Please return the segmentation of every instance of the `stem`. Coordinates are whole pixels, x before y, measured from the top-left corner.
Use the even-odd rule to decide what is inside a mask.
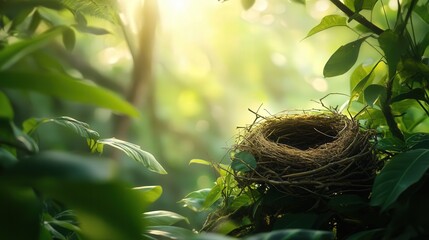
[[[378,35],[379,35],[385,31],[383,30],[365,18],[365,17],[358,13],[353,11],[345,5],[339,0],[330,0],[334,5],[349,17],[351,17],[358,22],[369,29],[374,33]]]
[[[391,77],[388,81],[386,87],[386,98],[385,102],[382,102],[382,111],[385,117],[388,126],[393,136],[403,141],[406,139],[404,137],[396,122],[392,113],[391,104],[392,93],[393,83],[394,77]]]

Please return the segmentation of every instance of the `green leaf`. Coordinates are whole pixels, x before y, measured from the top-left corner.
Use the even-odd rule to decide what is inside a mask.
[[[88,139],[92,139],[96,140],[100,138],[99,133],[91,129],[88,124],[66,116],[50,119],[46,118],[37,118],[39,119],[33,118],[27,119],[23,124],[23,128],[26,133],[31,133],[35,131],[41,124],[50,123],[55,123],[70,129],[81,136]]]
[[[255,157],[250,153],[246,151],[244,151],[235,154],[232,160],[231,167],[234,170],[240,172],[245,172],[250,171],[256,168],[257,165]]]
[[[247,10],[249,9],[254,5],[255,1],[256,0],[241,0],[241,3],[244,9]]]
[[[95,35],[104,35],[109,34],[111,33],[107,30],[103,28],[90,26],[84,25],[74,25],[75,29],[82,33],[87,33]]]
[[[56,73],[39,72],[7,71],[0,71],[0,87],[6,88],[35,91],[63,99],[89,104],[92,104],[110,109],[114,111],[136,117],[140,115],[138,111],[130,104],[121,98],[115,93],[109,90],[97,86],[88,82],[73,78],[64,74]]]
[[[6,168],[8,168],[14,165],[14,164],[18,162],[18,161],[14,155],[5,149],[0,147],[0,171]]]
[[[159,198],[162,194],[163,190],[161,186],[143,186],[139,187],[136,187],[132,189],[137,192],[139,193],[141,200],[142,198],[141,202],[145,207],[148,206],[158,200]]]
[[[332,232],[316,230],[293,229],[289,229],[285,230],[281,230],[273,231],[265,233],[261,233],[248,237],[242,239],[244,240],[294,240],[298,239],[303,240],[330,240],[334,239]]]
[[[87,157],[59,152],[53,152],[49,151],[47,152],[39,153],[23,159],[17,163],[4,174],[5,176],[23,179],[31,182],[31,179],[55,179],[63,181],[88,182],[96,182],[94,183],[109,181],[115,177],[115,167],[111,161],[101,161],[98,159],[94,159]]]
[[[206,209],[212,206],[215,202],[219,200],[221,196],[223,188],[218,184],[216,184],[211,190],[206,197],[206,198],[203,204],[203,208],[207,208]]]
[[[382,239],[384,235],[385,229],[380,228],[374,229],[358,232],[348,237],[347,240],[365,240],[378,239]]]
[[[189,220],[185,217],[179,214],[169,211],[165,211],[159,210],[157,211],[152,211],[143,213],[144,221],[145,225],[148,226],[164,226],[173,225],[177,223],[177,222],[184,221],[189,224]]]
[[[26,187],[19,187],[8,182],[2,181],[0,183],[0,215],[2,216],[0,219],[0,239],[39,239],[38,237],[40,233],[40,217],[42,210],[42,205],[33,189]]]
[[[323,17],[320,23],[316,26],[311,29],[308,33],[306,37],[307,38],[317,33],[333,27],[342,26],[347,26],[347,18],[339,15],[329,15],[324,17]]]
[[[72,51],[74,48],[76,40],[75,32],[71,28],[68,28],[63,32],[62,37],[63,43],[66,49],[70,51]]]
[[[148,226],[145,230],[147,234],[151,235],[156,236],[156,239],[192,239],[197,234],[192,231],[191,230],[179,227],[171,226]]]
[[[4,70],[10,67],[18,61],[29,54],[45,46],[57,36],[61,34],[69,28],[60,26],[54,28],[39,35],[31,39],[27,40],[23,40],[7,46],[7,47],[0,51],[0,70]],[[0,77],[4,82],[5,77]]]
[[[386,97],[386,89],[384,86],[376,84],[372,84],[365,88],[364,93],[364,97],[367,104],[372,107],[377,100],[384,101],[385,101]]]
[[[199,212],[205,210],[204,205],[205,202],[207,197],[211,190],[210,188],[204,188],[206,189],[201,189],[190,193],[185,196],[185,198],[179,201],[183,206],[188,208],[196,212]]]
[[[106,139],[101,139],[97,141],[97,144],[101,144],[108,145],[112,147],[116,148],[124,152],[128,156],[134,160],[142,164],[151,171],[162,174],[168,174],[163,167],[162,167],[151,153],[144,151],[138,145],[121,140],[114,138],[110,138]]]
[[[420,88],[415,88],[417,89],[413,89],[408,92],[400,94],[392,98],[391,101],[392,103],[408,99],[412,99],[419,100],[423,101],[428,102],[428,100],[426,97],[426,92],[424,89]]]
[[[342,46],[331,56],[327,62],[324,67],[323,73],[325,77],[332,77],[344,74],[351,68],[352,68],[356,61],[358,57],[361,45],[365,41],[367,37],[364,37],[357,40]]]
[[[401,54],[404,48],[405,47],[401,46],[399,37],[396,33],[391,30],[386,30],[379,36],[378,40],[380,47],[383,51],[385,55],[385,59],[386,59],[389,70],[389,78],[391,78],[395,75],[397,67],[398,64],[400,60]]]
[[[194,159],[190,160],[189,164],[195,164],[206,165],[211,166],[212,164],[212,163],[206,160],[200,159]]]
[[[380,206],[382,211],[386,210],[397,200],[400,195],[412,185],[418,182],[429,169],[429,149],[416,149],[396,155],[389,161],[376,178],[372,189],[371,206]]]
[[[0,118],[6,118],[12,120],[14,117],[14,112],[8,97],[2,92],[0,90],[0,110],[1,108],[0,114]]]

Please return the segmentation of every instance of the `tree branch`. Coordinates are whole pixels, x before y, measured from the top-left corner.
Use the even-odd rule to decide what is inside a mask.
[[[358,13],[353,11],[345,5],[339,0],[330,0],[333,4],[350,18],[353,17],[354,21],[355,20],[364,26],[369,29],[374,33],[378,35],[379,35],[385,31],[383,30],[365,18],[365,17]]]

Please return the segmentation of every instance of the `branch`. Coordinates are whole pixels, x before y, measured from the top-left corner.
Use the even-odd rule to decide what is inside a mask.
[[[330,0],[333,4],[350,18],[353,17],[354,21],[355,20],[372,31],[374,33],[378,35],[379,35],[385,31],[383,30],[368,20],[363,16],[357,12],[352,11],[352,10],[345,5],[339,0]]]

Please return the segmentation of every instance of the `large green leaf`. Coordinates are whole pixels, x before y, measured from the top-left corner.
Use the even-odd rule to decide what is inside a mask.
[[[330,15],[323,17],[320,23],[316,26],[311,29],[308,33],[306,37],[306,38],[311,36],[317,33],[333,27],[342,26],[347,26],[347,21],[346,17],[338,15]]]
[[[289,229],[285,230],[280,230],[264,233],[257,234],[249,237],[243,238],[243,240],[294,240],[298,239],[303,240],[330,240],[334,239],[333,233],[332,232],[316,230],[294,229]]]
[[[364,37],[359,39],[342,46],[332,55],[324,66],[323,73],[325,77],[332,77],[344,74],[354,65],[358,57],[361,45],[365,41],[367,37]]]
[[[132,189],[138,193],[141,199],[141,204],[146,207],[150,205],[160,198],[159,197],[162,195],[163,190],[161,186],[143,186],[139,187],[136,187]]]
[[[147,226],[167,226],[175,224],[178,222],[183,221],[189,223],[188,219],[185,217],[179,214],[169,211],[157,210],[159,211],[152,211],[143,213],[145,224]]]
[[[162,167],[151,153],[144,151],[138,145],[121,140],[114,138],[110,138],[106,139],[101,139],[97,141],[97,144],[109,145],[110,146],[118,149],[122,151],[127,155],[136,161],[141,163],[147,168],[151,171],[162,174],[168,174],[163,167]]]
[[[412,185],[418,182],[429,169],[429,149],[416,149],[396,155],[389,161],[376,178],[372,189],[371,206],[380,206],[383,212],[384,211],[389,208],[397,200],[400,195]]]
[[[389,78],[391,78],[395,75],[397,67],[398,64],[400,60],[401,54],[403,52],[404,48],[400,43],[400,39],[398,35],[394,32],[391,30],[387,30],[381,34],[378,39],[379,44],[381,49],[383,50],[387,64],[389,68]]]
[[[31,39],[20,41],[13,44],[9,45],[0,51],[0,70],[4,70],[8,68],[24,57],[33,52],[47,45],[52,39],[61,34],[69,28],[61,26],[60,27],[56,27],[37,36]],[[2,81],[5,78],[1,77]]]
[[[134,117],[139,116],[139,112],[130,104],[121,98],[115,93],[109,90],[97,86],[88,82],[73,78],[67,75],[58,73],[13,71],[0,71],[0,88],[7,88],[34,91],[60,98],[88,104],[92,104]]]

